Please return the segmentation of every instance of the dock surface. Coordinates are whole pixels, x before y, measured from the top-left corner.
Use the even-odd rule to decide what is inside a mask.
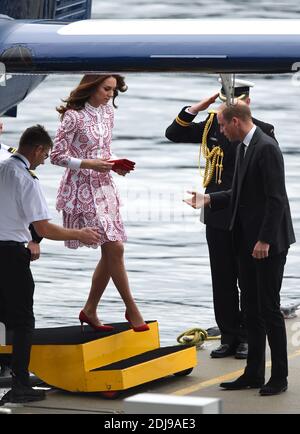
[[[232,381],[242,374],[245,364],[245,360],[236,360],[233,356],[222,359],[210,359],[210,352],[219,345],[219,341],[210,341],[205,343],[204,348],[197,352],[198,360],[198,365],[189,376],[181,377],[172,376],[139,386],[122,393],[118,399],[111,400],[105,399],[99,393],[70,393],[53,389],[49,390],[45,401],[23,405],[8,405],[7,408],[11,408],[14,414],[124,414],[124,398],[139,393],[158,393],[177,396],[211,397],[221,399],[223,403],[223,414],[299,414],[300,379],[300,316],[286,321],[286,325],[288,337],[289,372],[289,391],[277,396],[267,397],[260,397],[258,389],[235,391],[226,391],[219,388],[219,384],[223,381]],[[268,350],[267,359],[266,381],[270,378],[270,355]],[[8,389],[0,389],[1,397]]]

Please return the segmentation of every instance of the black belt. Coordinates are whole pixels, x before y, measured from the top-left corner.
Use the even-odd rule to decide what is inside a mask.
[[[8,241],[0,241],[0,247],[24,247],[25,243],[25,242]]]

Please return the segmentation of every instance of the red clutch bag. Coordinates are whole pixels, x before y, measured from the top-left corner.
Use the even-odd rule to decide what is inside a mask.
[[[113,169],[118,169],[127,171],[131,171],[134,170],[135,166],[135,162],[131,161],[127,159],[118,159],[116,160],[109,160],[110,163],[114,163]]]

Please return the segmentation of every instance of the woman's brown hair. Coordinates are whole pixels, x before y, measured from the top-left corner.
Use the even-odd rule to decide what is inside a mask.
[[[63,119],[65,112],[70,109],[76,110],[80,110],[84,108],[85,104],[95,92],[100,84],[104,82],[107,79],[111,77],[115,78],[117,83],[113,98],[113,104],[115,108],[117,107],[115,104],[115,100],[119,92],[125,92],[127,88],[124,77],[116,74],[94,74],[92,75],[85,75],[77,87],[71,92],[69,97],[65,100],[62,101],[67,104],[61,106],[56,109],[61,115],[61,119]]]

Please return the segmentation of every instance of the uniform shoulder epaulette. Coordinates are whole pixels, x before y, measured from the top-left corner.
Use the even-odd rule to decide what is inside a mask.
[[[32,170],[28,169],[27,170],[29,174],[30,174],[32,178],[37,179],[38,179],[38,178],[34,172]]]
[[[17,149],[18,148],[11,147],[9,149],[8,147],[8,152],[12,154],[16,153]]]
[[[25,161],[17,155],[12,155],[10,158],[16,159],[21,161],[24,164],[27,171],[30,175],[32,178],[37,179],[38,179],[38,178],[34,172],[27,167]]]

